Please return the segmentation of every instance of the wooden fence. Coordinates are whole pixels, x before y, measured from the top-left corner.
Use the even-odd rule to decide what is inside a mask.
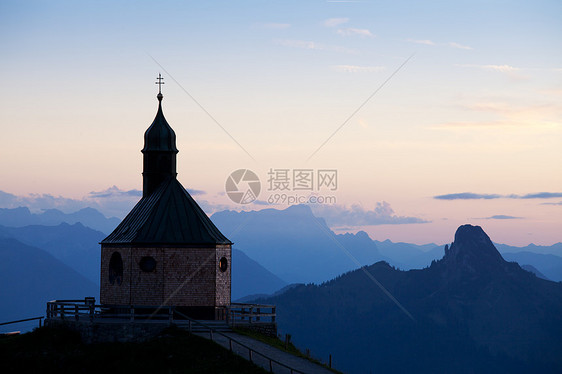
[[[196,320],[180,312],[173,306],[107,306],[95,305],[93,298],[87,298],[83,300],[55,300],[47,303],[47,319],[72,320],[78,321],[107,322],[119,320],[123,323],[142,322],[151,323],[149,322],[172,323],[191,332],[208,332],[211,340],[217,335],[224,337],[228,342],[229,350],[233,352],[233,346],[238,346],[247,349],[249,361],[254,362],[256,356],[260,356],[268,362],[270,372],[273,372],[274,365],[285,368],[291,373],[304,373],[253,349],[245,344],[202,321]],[[248,324],[270,324],[275,323],[275,305],[243,304],[233,304],[229,308],[227,321],[230,326],[238,326]],[[119,308],[119,313],[111,312]]]

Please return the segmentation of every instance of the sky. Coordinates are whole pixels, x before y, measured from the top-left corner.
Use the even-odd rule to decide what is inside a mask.
[[[0,3],[0,67],[4,89],[0,93],[0,124],[4,140],[0,149],[0,208],[26,204],[36,209],[56,207],[66,211],[88,205],[122,218],[138,199],[141,185],[143,133],[156,115],[157,74],[163,74],[164,114],[177,134],[178,178],[209,214],[222,209],[253,210],[268,208],[282,209],[302,198],[337,232],[367,231],[373,239],[425,243],[450,243],[459,224],[480,224],[495,242],[524,246],[530,243],[548,245],[562,241],[562,3],[558,1],[191,1],[135,2],[5,1]],[[256,201],[238,205],[224,192],[228,175],[238,169],[252,170],[261,183]],[[337,175],[337,183],[318,183],[323,170]],[[303,187],[295,176],[312,175],[313,184]],[[285,172],[289,189],[276,188]]]

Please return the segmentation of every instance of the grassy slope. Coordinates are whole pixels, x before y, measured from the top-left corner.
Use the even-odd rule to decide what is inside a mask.
[[[2,372],[7,373],[35,372],[50,373],[148,373],[266,373],[261,369],[212,342],[177,329],[170,329],[157,338],[143,343],[109,343],[85,345],[81,343],[78,335],[70,331],[58,329],[41,328],[27,334],[0,338],[0,361],[2,365]]]

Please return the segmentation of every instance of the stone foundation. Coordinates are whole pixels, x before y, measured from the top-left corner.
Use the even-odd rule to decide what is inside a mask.
[[[47,319],[44,326],[51,327],[60,327],[70,329],[79,333],[83,342],[88,344],[95,343],[120,342],[141,342],[149,340],[159,335],[163,330],[172,324],[161,322],[156,323],[128,322],[102,322],[80,321],[52,319]]]

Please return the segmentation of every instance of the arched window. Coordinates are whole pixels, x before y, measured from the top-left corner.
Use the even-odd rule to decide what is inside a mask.
[[[222,257],[219,262],[219,268],[221,272],[225,272],[227,270],[228,266],[228,259],[227,261],[226,257]]]
[[[119,285],[121,285],[123,277],[123,263],[122,258],[119,252],[113,252],[113,253],[110,259],[109,266],[109,281],[112,285],[116,283]]]

